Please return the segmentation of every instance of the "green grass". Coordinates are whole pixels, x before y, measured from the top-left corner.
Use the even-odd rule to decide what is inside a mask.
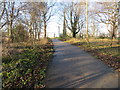
[[[41,45],[40,42],[36,42],[35,46],[33,47],[29,42],[26,46],[26,43],[24,43],[20,44],[20,43],[16,45],[15,43],[11,45],[8,51],[10,52],[11,51],[10,55],[5,54],[4,56],[3,54],[2,63],[3,68],[2,72],[3,76],[2,80],[3,84],[3,88],[41,88],[45,87],[44,84],[43,80],[45,77],[46,73],[45,73],[48,63],[49,60],[53,53],[53,49],[52,42],[49,40],[48,42]],[[12,52],[14,51],[15,53]],[[12,51],[11,49],[12,47]]]
[[[120,52],[119,54],[117,47],[116,49],[114,48],[105,48],[107,49],[102,49],[98,51],[101,53],[107,55],[115,56],[119,56],[120,54]]]

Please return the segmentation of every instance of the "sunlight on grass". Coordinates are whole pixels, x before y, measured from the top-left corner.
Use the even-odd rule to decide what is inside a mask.
[[[47,44],[48,43],[48,39],[46,39],[44,38],[40,40],[40,44]]]
[[[99,50],[100,53],[107,55],[115,56],[119,56],[120,55],[118,51],[118,49],[110,48],[107,49]]]
[[[64,42],[76,43],[79,42],[84,41],[82,38],[81,40],[76,38],[72,38]]]
[[[103,61],[107,64],[112,67],[117,71],[120,71],[119,62],[120,64],[120,53],[119,51],[120,47],[120,43],[119,45],[118,40],[114,39],[115,40],[107,39],[89,39],[89,42],[91,43],[88,44],[85,39],[82,39],[72,38],[65,41],[65,42],[75,45],[86,51],[91,53],[94,57],[98,58]]]
[[[115,47],[119,47],[120,45],[120,44],[117,44],[117,40],[115,38],[112,42],[112,47],[110,46],[111,42],[111,39],[89,39],[90,45],[90,46],[87,44],[85,39],[82,39],[72,38],[66,41],[64,42],[66,42],[77,45],[77,46],[82,47],[85,49],[87,49],[94,50],[99,49],[99,52],[103,54],[108,55],[118,56],[119,55],[118,50],[118,48],[113,48]]]

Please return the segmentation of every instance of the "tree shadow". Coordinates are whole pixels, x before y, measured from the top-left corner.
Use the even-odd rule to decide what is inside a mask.
[[[71,88],[80,87],[84,86],[84,85],[94,81],[100,78],[109,73],[111,73],[107,70],[103,70],[103,71],[89,74],[80,78],[76,79],[73,80],[63,84],[64,85],[57,86],[59,89],[59,87],[62,88]],[[92,87],[88,85],[89,87],[88,88]],[[97,83],[96,81],[95,83]]]
[[[57,41],[56,49],[54,55],[54,57],[48,68],[47,75],[47,77],[45,81],[46,83],[46,87],[51,88],[76,88],[81,87],[79,88],[86,87],[103,87],[105,83],[106,84],[105,87],[109,87],[111,85],[111,87],[115,87],[110,84],[116,82],[115,83],[115,85],[118,78],[113,76],[117,73],[116,72],[114,73],[112,70],[112,69],[107,66],[101,61],[93,57],[88,53],[87,53],[79,48],[79,47],[65,43],[60,43]],[[111,79],[112,78],[114,79]],[[108,80],[109,79],[111,80]]]

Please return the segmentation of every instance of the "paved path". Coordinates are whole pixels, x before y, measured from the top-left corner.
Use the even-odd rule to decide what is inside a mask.
[[[82,50],[78,47],[58,40],[57,39],[53,39],[54,45],[55,50],[54,57],[50,63],[47,71],[47,75],[45,80],[46,86],[46,87],[51,88],[118,88],[118,73],[114,71],[109,67],[106,65],[101,61],[95,58],[89,54]]]

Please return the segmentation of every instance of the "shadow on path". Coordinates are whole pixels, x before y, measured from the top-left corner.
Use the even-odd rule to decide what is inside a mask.
[[[95,58],[79,48],[73,45],[71,45],[67,43],[54,39],[53,41],[55,50],[54,57],[50,63],[48,69],[46,79],[45,78],[46,87],[51,88],[118,88],[118,74],[117,72],[112,70],[111,68],[107,66],[101,61]]]

